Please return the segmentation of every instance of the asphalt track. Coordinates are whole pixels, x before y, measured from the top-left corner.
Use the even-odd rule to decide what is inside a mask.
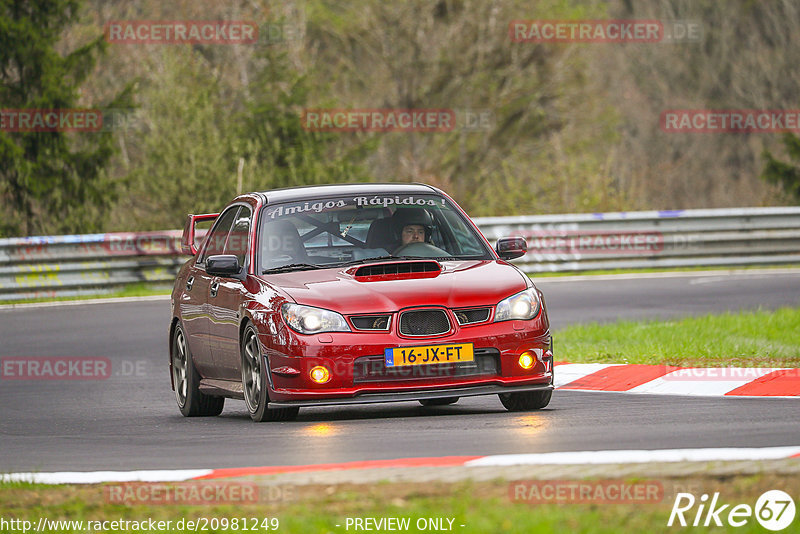
[[[215,468],[272,465],[291,465],[447,455],[478,455],[589,450],[718,447],[762,447],[800,444],[800,428],[796,423],[797,399],[700,398],[557,391],[547,410],[523,414],[505,412],[495,396],[463,399],[453,406],[424,409],[414,402],[379,405],[302,409],[296,422],[252,424],[241,401],[228,401],[221,417],[185,419],[178,413],[169,384],[166,354],[169,307],[166,300],[27,308],[0,311],[0,358],[27,356],[93,356],[110,358],[113,372],[109,379],[84,381],[0,380],[0,472]],[[728,310],[800,306],[800,271],[761,272],[733,275],[719,273],[640,278],[596,278],[589,281],[541,279],[536,282],[545,293],[554,328],[577,322],[649,317],[663,318]]]

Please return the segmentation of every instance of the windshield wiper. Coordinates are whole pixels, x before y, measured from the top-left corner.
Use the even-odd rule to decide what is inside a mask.
[[[387,255],[385,256],[372,257],[355,260],[343,262],[338,266],[345,266],[362,264],[374,261],[379,261],[391,259],[398,259],[398,256]]]
[[[304,263],[294,263],[278,267],[267,269],[262,270],[262,274],[270,274],[293,271],[298,270],[305,270],[320,269],[321,267],[317,265],[310,264]]]
[[[486,258],[486,256],[484,255],[456,255],[446,259],[453,260],[488,260],[492,258]]]

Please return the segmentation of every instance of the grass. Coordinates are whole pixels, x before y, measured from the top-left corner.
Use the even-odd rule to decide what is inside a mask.
[[[554,332],[556,360],[577,363],[589,362],[610,363],[659,364],[687,366],[800,367],[800,308],[783,308],[775,311],[759,311],[718,314],[664,321],[622,321],[610,324],[591,323],[571,326]]]
[[[165,285],[155,285],[150,283],[142,282],[113,289],[111,292],[98,294],[90,294],[74,296],[56,297],[46,297],[15,300],[0,300],[0,305],[9,304],[18,304],[65,301],[86,300],[113,298],[132,297],[162,295],[169,295],[171,291],[171,286]]]
[[[160,505],[134,505],[108,504],[102,485],[80,486],[51,486],[0,482],[0,517],[28,520],[36,526],[41,516],[51,520],[102,521],[120,520],[141,521],[149,519],[173,522],[170,532],[190,531],[173,528],[177,522],[202,518],[278,518],[280,533],[355,532],[355,527],[346,528],[348,518],[409,518],[411,527],[408,531],[417,533],[416,522],[422,518],[453,520],[452,531],[460,533],[523,532],[625,533],[682,531],[691,532],[707,532],[708,528],[666,527],[676,492],[691,489],[694,494],[721,492],[720,503],[754,505],[759,495],[770,489],[780,489],[794,496],[800,492],[800,480],[795,475],[763,474],[758,476],[730,475],[723,478],[717,477],[630,479],[626,483],[655,482],[663,486],[663,495],[659,502],[624,504],[595,502],[587,504],[537,504],[513,500],[514,493],[507,481],[443,483],[384,483],[360,485],[297,486],[291,499],[259,504],[237,504],[192,506]],[[736,529],[729,527],[712,531],[765,532],[751,517],[746,526]],[[78,532],[78,529],[63,528],[52,532]],[[207,532],[234,532],[218,527]],[[696,508],[685,516],[691,523]]]

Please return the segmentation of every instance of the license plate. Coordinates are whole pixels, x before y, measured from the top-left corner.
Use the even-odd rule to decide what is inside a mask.
[[[467,343],[463,344],[455,344],[420,346],[403,347],[389,348],[385,349],[385,363],[386,367],[390,367],[452,363],[470,361],[474,361],[474,352],[472,343]]]

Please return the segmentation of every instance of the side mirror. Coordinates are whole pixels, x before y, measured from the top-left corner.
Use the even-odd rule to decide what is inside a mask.
[[[496,250],[501,259],[508,260],[520,257],[526,254],[527,250],[527,243],[525,239],[521,237],[504,237],[498,239],[496,246]]]
[[[230,278],[240,278],[242,271],[241,265],[239,263],[238,258],[234,255],[212,255],[207,258],[205,262],[205,269],[208,274],[214,276],[218,276]]]

